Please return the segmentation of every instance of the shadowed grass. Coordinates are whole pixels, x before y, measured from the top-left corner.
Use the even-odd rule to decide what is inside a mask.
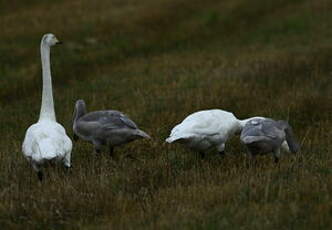
[[[331,62],[332,58],[330,0],[262,1],[229,0],[223,1],[152,0],[100,1],[96,2],[84,0],[43,2],[37,1],[13,1],[9,5],[0,0],[1,21],[4,25],[0,39],[0,132],[2,137],[0,141],[0,222],[3,229],[325,229],[331,228],[331,199],[332,185],[331,156]],[[37,120],[40,108],[41,80],[39,44],[42,33],[53,32],[65,45],[52,49],[52,71],[57,118],[71,136],[71,120],[74,103],[79,98],[85,99],[89,110],[116,109],[127,113],[139,126],[154,138],[150,141],[138,141],[116,149],[116,158],[111,160],[106,153],[99,157],[95,156],[91,144],[75,142],[72,156],[73,170],[68,174],[60,167],[46,168],[45,183],[39,184],[31,168],[22,156],[21,145],[26,128]],[[178,145],[168,145],[163,142],[171,128],[192,112],[211,108],[219,108],[231,111],[241,118],[257,115],[289,120],[302,146],[302,151],[299,155],[285,154],[279,166],[275,166],[270,156],[259,157],[256,167],[247,167],[246,149],[239,144],[238,137],[234,137],[226,147],[227,155],[223,160],[211,152],[203,161],[195,154]],[[141,160],[135,161],[126,158],[130,153]]]

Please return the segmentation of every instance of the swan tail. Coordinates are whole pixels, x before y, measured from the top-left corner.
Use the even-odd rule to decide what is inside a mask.
[[[39,153],[40,160],[44,160],[49,161],[56,159],[58,156],[56,149],[53,146],[53,142],[50,140],[47,139],[40,141],[38,144],[40,155]]]
[[[151,138],[147,133],[143,131],[138,129],[137,132],[137,134],[136,135],[142,138],[151,139]]]

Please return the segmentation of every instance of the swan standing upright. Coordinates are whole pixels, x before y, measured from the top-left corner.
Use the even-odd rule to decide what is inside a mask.
[[[240,133],[246,122],[250,120],[255,118],[260,119],[264,119],[264,117],[257,117],[251,118],[244,120],[239,120],[235,117],[233,113],[218,109],[213,109],[209,110],[205,110],[196,112],[188,116],[179,124],[175,126],[172,130],[170,135],[165,141],[169,143],[177,142],[183,144],[187,146],[191,149],[199,152],[203,158],[206,152],[216,149],[221,155],[224,155],[225,144],[229,138],[236,133]]]
[[[278,163],[280,156],[280,150],[284,141],[286,141],[288,145],[289,149],[292,153],[296,153],[300,148],[294,137],[292,129],[288,122],[282,120],[276,121],[272,119],[267,118],[265,119],[253,119],[246,123],[241,133],[240,139],[242,143],[246,145],[249,151],[249,155],[252,157],[258,154],[266,154],[272,152],[274,156],[275,163]]]
[[[72,143],[70,139],[66,134],[65,129],[58,123],[56,121],[53,98],[51,73],[50,64],[50,47],[60,42],[53,34],[45,34],[42,38],[40,48],[41,52],[42,70],[43,89],[42,90],[42,101],[39,119],[38,122],[32,125],[27,129],[22,148],[23,153],[25,157],[31,164],[33,168],[37,173],[39,180],[42,181],[43,175],[41,168],[43,164],[50,161],[63,162],[64,166],[68,168],[71,167],[71,157]]]
[[[97,111],[86,113],[86,106],[84,100],[77,100],[74,111],[73,118],[73,122],[74,142],[80,138],[86,141],[92,142],[97,153],[101,152],[101,146],[106,144],[109,148],[109,152],[112,157],[114,147],[133,141],[137,139],[146,138],[150,138],[150,136],[143,131],[138,128],[135,123],[122,113],[118,111],[114,110],[109,110]]]

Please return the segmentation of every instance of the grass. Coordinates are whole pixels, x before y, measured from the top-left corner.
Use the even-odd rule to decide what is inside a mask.
[[[277,0],[272,2],[236,0],[214,1],[160,0],[93,1],[83,0],[43,2],[45,1],[14,1],[10,4],[0,1],[2,31],[0,39],[0,135],[0,222],[3,229],[267,229],[330,229],[332,225],[331,112],[332,32],[331,2],[326,0]],[[57,118],[71,136],[71,117],[75,100],[82,98],[86,100],[89,110],[112,108],[125,112],[143,129],[154,138],[150,141],[138,141],[116,149],[117,159],[111,160],[106,154],[98,158],[94,155],[90,144],[81,142],[75,143],[72,155],[73,171],[68,175],[59,167],[46,169],[46,181],[41,186],[21,152],[21,144],[27,127],[37,120],[40,107],[41,79],[39,44],[41,35],[52,31],[65,45],[52,49],[52,70]],[[246,168],[245,149],[235,136],[227,146],[228,157],[221,159],[212,153],[202,161],[195,154],[177,145],[167,145],[163,143],[172,127],[193,111],[210,108],[219,108],[231,111],[241,118],[257,115],[289,120],[303,148],[299,155],[284,155],[279,166],[274,165],[270,156],[260,157],[256,167]],[[142,161],[133,161],[123,157],[130,152]]]

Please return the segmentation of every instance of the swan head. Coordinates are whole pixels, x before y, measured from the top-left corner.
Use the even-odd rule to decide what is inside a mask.
[[[73,122],[74,122],[78,119],[85,114],[86,114],[86,105],[84,100],[80,99],[76,101],[73,115]]]
[[[59,41],[54,34],[50,33],[46,34],[45,34],[42,39],[42,43],[47,44],[49,46],[53,46],[57,44],[61,44],[62,42]]]
[[[82,115],[86,114],[86,108],[85,101],[82,99],[80,99],[76,101],[75,106],[75,110],[78,116],[82,116]]]
[[[75,109],[78,110],[83,110],[81,109],[86,108],[86,105],[84,100],[82,99],[80,99],[76,101],[75,105]]]

